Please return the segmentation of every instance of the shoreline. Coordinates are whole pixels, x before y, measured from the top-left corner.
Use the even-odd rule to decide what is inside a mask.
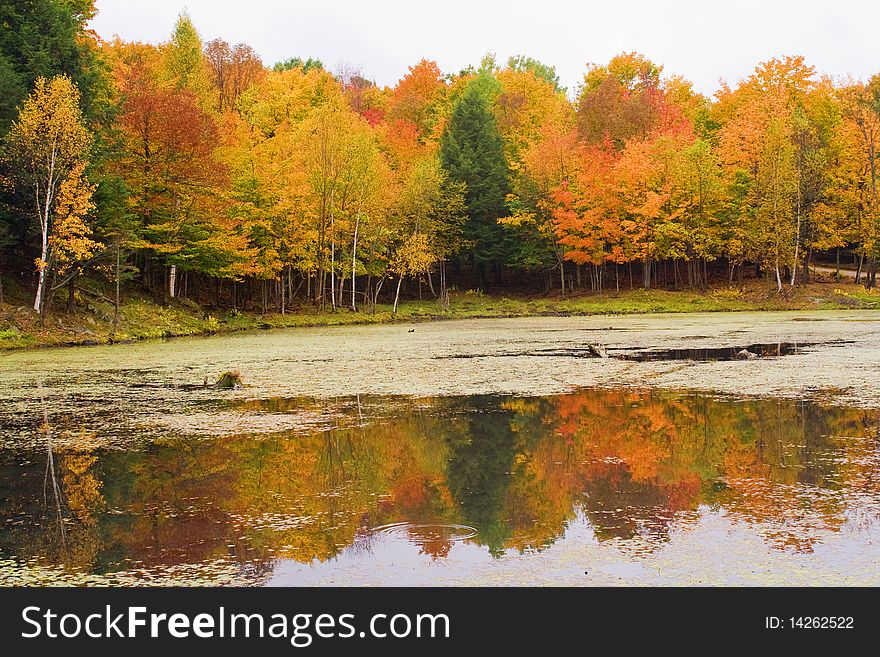
[[[845,291],[833,283],[816,283],[769,296],[764,287],[739,290],[724,288],[703,291],[628,290],[617,293],[581,293],[563,297],[519,297],[493,296],[470,292],[455,293],[448,311],[442,310],[435,300],[401,302],[397,315],[391,313],[391,305],[380,305],[373,314],[347,309],[319,312],[308,306],[302,306],[286,314],[274,313],[264,315],[248,312],[229,311],[213,314],[186,300],[165,307],[145,299],[131,299],[120,308],[120,329],[113,330],[112,310],[90,302],[73,313],[57,313],[47,318],[46,326],[40,327],[34,313],[25,307],[8,304],[0,305],[0,353],[23,350],[125,344],[155,339],[167,339],[280,329],[434,322],[455,320],[542,317],[568,317],[704,313],[840,310],[867,310],[880,308],[880,294],[859,287]]]

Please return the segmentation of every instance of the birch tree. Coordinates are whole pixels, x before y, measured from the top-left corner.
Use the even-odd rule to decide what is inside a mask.
[[[80,95],[78,89],[68,77],[61,75],[48,80],[41,77],[36,80],[34,90],[21,106],[17,118],[6,137],[6,157],[9,161],[11,177],[16,184],[32,198],[32,216],[39,228],[40,240],[40,255],[35,262],[38,275],[38,284],[33,307],[36,312],[43,313],[47,289],[58,193],[61,187],[74,171],[80,170],[92,143],[92,135],[85,125],[80,106]]]

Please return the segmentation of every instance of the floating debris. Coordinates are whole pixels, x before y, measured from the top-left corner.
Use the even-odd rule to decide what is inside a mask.
[[[242,387],[241,374],[236,370],[231,370],[223,373],[214,385],[214,389],[236,389]]]

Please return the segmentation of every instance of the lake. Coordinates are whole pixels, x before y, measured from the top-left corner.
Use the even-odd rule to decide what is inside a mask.
[[[0,353],[0,584],[439,585],[765,585],[880,584],[880,312],[824,312],[513,319],[277,331],[100,347]],[[229,368],[241,371],[244,387],[227,391],[205,386]],[[591,357],[589,344],[606,344],[610,358]],[[754,357],[737,358],[743,347]]]

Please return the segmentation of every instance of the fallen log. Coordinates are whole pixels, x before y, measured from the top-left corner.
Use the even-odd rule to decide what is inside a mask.
[[[100,294],[79,286],[76,286],[76,290],[110,304],[115,306],[115,301],[104,296]]]

